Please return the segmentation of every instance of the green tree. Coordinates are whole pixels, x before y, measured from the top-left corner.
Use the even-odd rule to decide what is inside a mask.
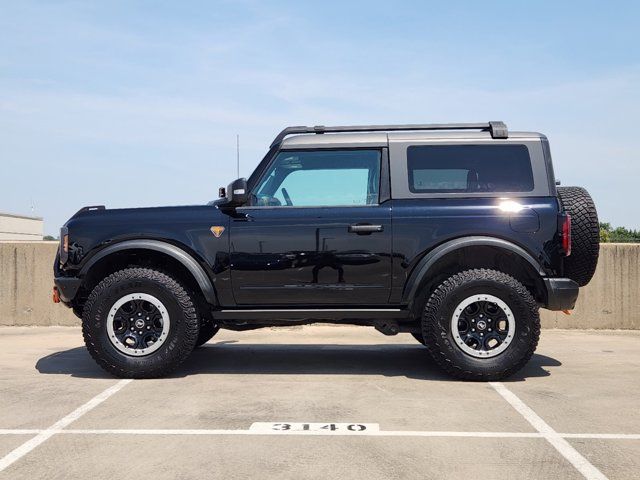
[[[608,243],[611,241],[610,236],[610,230],[611,228],[609,223],[605,223],[601,222],[600,225],[600,242],[603,243]]]
[[[600,241],[604,243],[612,242],[613,243],[640,243],[640,230],[632,230],[625,227],[620,227],[612,228],[611,224],[607,222],[600,222]]]

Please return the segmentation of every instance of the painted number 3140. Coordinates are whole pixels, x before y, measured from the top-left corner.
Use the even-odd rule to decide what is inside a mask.
[[[366,426],[362,424],[335,424],[337,423],[325,424],[299,423],[277,423],[272,426],[273,430],[283,431],[290,430],[298,430],[305,431],[316,430],[320,431],[324,430],[333,431],[346,429],[348,431],[362,431],[366,430]]]
[[[268,423],[259,422],[252,424],[250,429],[256,431],[258,430],[263,431],[268,430],[274,432],[291,433],[296,432],[341,433],[355,433],[374,430],[377,430],[377,424],[345,423],[306,423],[294,422]]]

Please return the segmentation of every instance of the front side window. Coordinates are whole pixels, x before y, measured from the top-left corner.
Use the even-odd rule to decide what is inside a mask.
[[[252,195],[251,204],[258,206],[294,206],[305,207],[328,206],[353,206],[377,204],[380,180],[380,161],[381,155],[379,150],[325,150],[323,151],[281,151],[258,184]]]
[[[531,192],[534,188],[534,184],[529,151],[525,145],[425,145],[423,146],[410,146],[407,150],[407,161],[410,191],[414,193],[471,193],[494,192]]]

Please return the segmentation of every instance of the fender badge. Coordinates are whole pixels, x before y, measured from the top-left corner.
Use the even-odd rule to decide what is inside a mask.
[[[225,231],[225,227],[221,226],[212,226],[210,229],[213,234],[216,238],[220,238],[220,237],[223,233]]]

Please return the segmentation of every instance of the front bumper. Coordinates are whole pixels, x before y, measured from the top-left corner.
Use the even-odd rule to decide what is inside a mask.
[[[574,308],[579,292],[579,285],[574,281],[567,278],[544,278],[544,282],[547,290],[547,303],[545,306],[546,309],[558,311],[563,310],[570,310]]]
[[[82,281],[81,279],[74,277],[54,277],[54,283],[57,288],[59,292],[60,298],[64,303],[70,303],[75,297],[81,285]]]

